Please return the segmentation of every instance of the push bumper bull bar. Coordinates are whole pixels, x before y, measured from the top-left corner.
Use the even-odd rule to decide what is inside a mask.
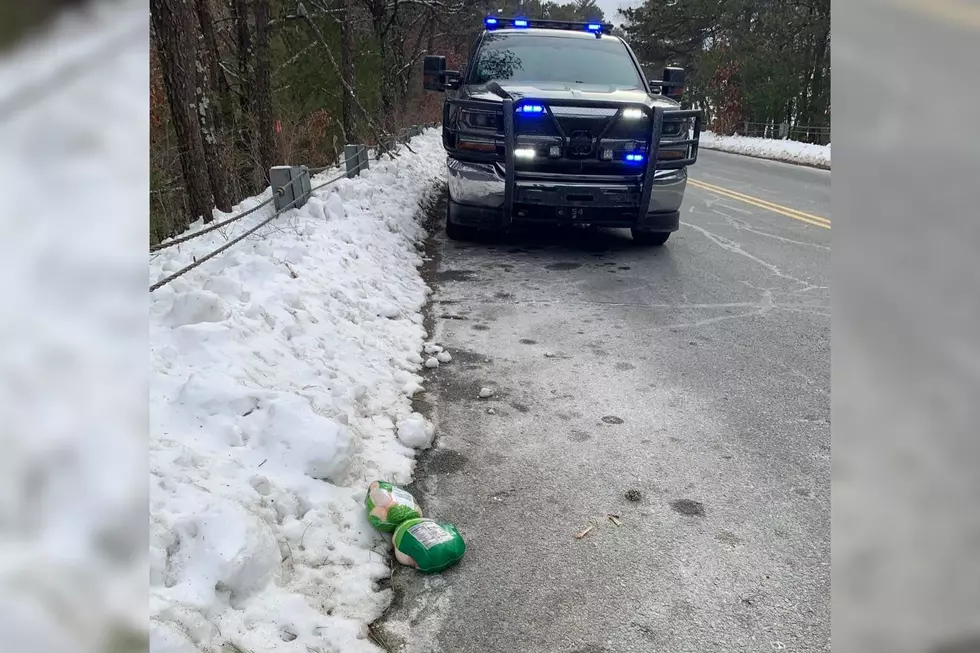
[[[552,206],[575,206],[580,204],[574,199],[576,195],[590,195],[586,205],[597,208],[608,206],[635,210],[637,223],[642,223],[647,216],[658,171],[681,170],[696,163],[703,117],[701,110],[667,110],[662,107],[589,99],[550,99],[540,102],[558,130],[563,152],[569,143],[569,138],[561,130],[551,111],[551,107],[616,109],[617,113],[610,125],[614,124],[625,109],[636,108],[648,113],[650,118],[643,172],[638,188],[635,183],[619,192],[609,193],[609,187],[614,181],[596,181],[592,185],[575,180],[567,183],[549,184],[549,191],[543,192],[540,178],[522,181],[522,174],[517,170],[515,153],[518,137],[515,126],[515,108],[517,104],[529,102],[531,98],[504,98],[501,103],[503,128],[503,197],[501,217],[504,228],[513,221],[515,205],[528,203]],[[693,119],[692,137],[685,139],[664,139],[663,130],[665,117],[672,121]],[[486,111],[489,103],[479,100],[448,99],[444,109],[444,125],[449,125],[450,105],[456,105],[459,109],[476,108]],[[685,147],[684,157],[660,160],[660,152],[663,145],[672,148]],[[499,154],[495,156],[466,157],[475,161],[500,161]],[[460,153],[451,147],[444,129],[444,143],[454,158]],[[470,134],[460,129],[457,134],[464,137]],[[486,133],[477,135],[486,139]],[[602,137],[596,139],[597,146]]]

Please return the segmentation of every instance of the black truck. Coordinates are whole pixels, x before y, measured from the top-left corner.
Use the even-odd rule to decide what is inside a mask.
[[[471,239],[481,230],[505,229],[516,223],[576,224],[631,229],[634,241],[646,245],[662,245],[679,225],[679,213],[686,186],[686,168],[696,162],[702,118],[700,111],[680,109],[685,74],[682,68],[667,67],[661,80],[647,80],[633,51],[623,40],[611,34],[613,25],[489,16],[462,71],[447,70],[445,56],[426,55],[423,65],[424,89],[447,93],[443,111],[443,143],[447,153],[448,206],[445,227],[450,239]]]

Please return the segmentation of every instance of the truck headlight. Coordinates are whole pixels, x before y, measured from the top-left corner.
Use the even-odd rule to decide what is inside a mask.
[[[476,129],[499,130],[500,115],[494,112],[467,110],[463,110],[460,116],[460,120],[465,126]]]
[[[690,119],[672,120],[666,117],[663,123],[662,134],[665,136],[681,136],[687,134],[692,127],[692,122]]]

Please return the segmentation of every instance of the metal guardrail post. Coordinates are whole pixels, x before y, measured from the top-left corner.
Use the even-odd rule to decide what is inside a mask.
[[[274,200],[274,205],[277,211],[282,210],[287,207],[292,208],[298,208],[304,205],[311,195],[311,186],[308,166],[274,166],[270,171],[270,184],[273,190]]]
[[[270,184],[273,192],[275,209],[278,211],[294,202],[296,198],[292,182],[293,167],[289,166],[275,166],[270,169]]]
[[[345,169],[347,178],[351,179],[355,177],[359,174],[360,170],[359,164],[360,160],[360,149],[362,146],[354,144],[347,144],[344,148]]]
[[[358,176],[362,172],[369,170],[369,164],[368,147],[363,144],[356,146],[357,150],[357,156],[356,160],[357,172]]]
[[[295,191],[301,195],[301,199],[297,202],[297,206],[303,206],[311,196],[311,180],[308,166],[303,165],[294,168],[294,186],[298,186]]]

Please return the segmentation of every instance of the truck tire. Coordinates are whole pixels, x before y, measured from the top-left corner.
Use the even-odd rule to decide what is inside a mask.
[[[445,220],[445,231],[448,238],[454,241],[472,241],[476,240],[479,234],[477,229],[452,222],[450,218],[449,203],[447,199],[447,204]]]
[[[637,244],[643,246],[660,246],[664,245],[670,236],[672,232],[657,232],[643,231],[633,228],[631,230],[633,241]]]

